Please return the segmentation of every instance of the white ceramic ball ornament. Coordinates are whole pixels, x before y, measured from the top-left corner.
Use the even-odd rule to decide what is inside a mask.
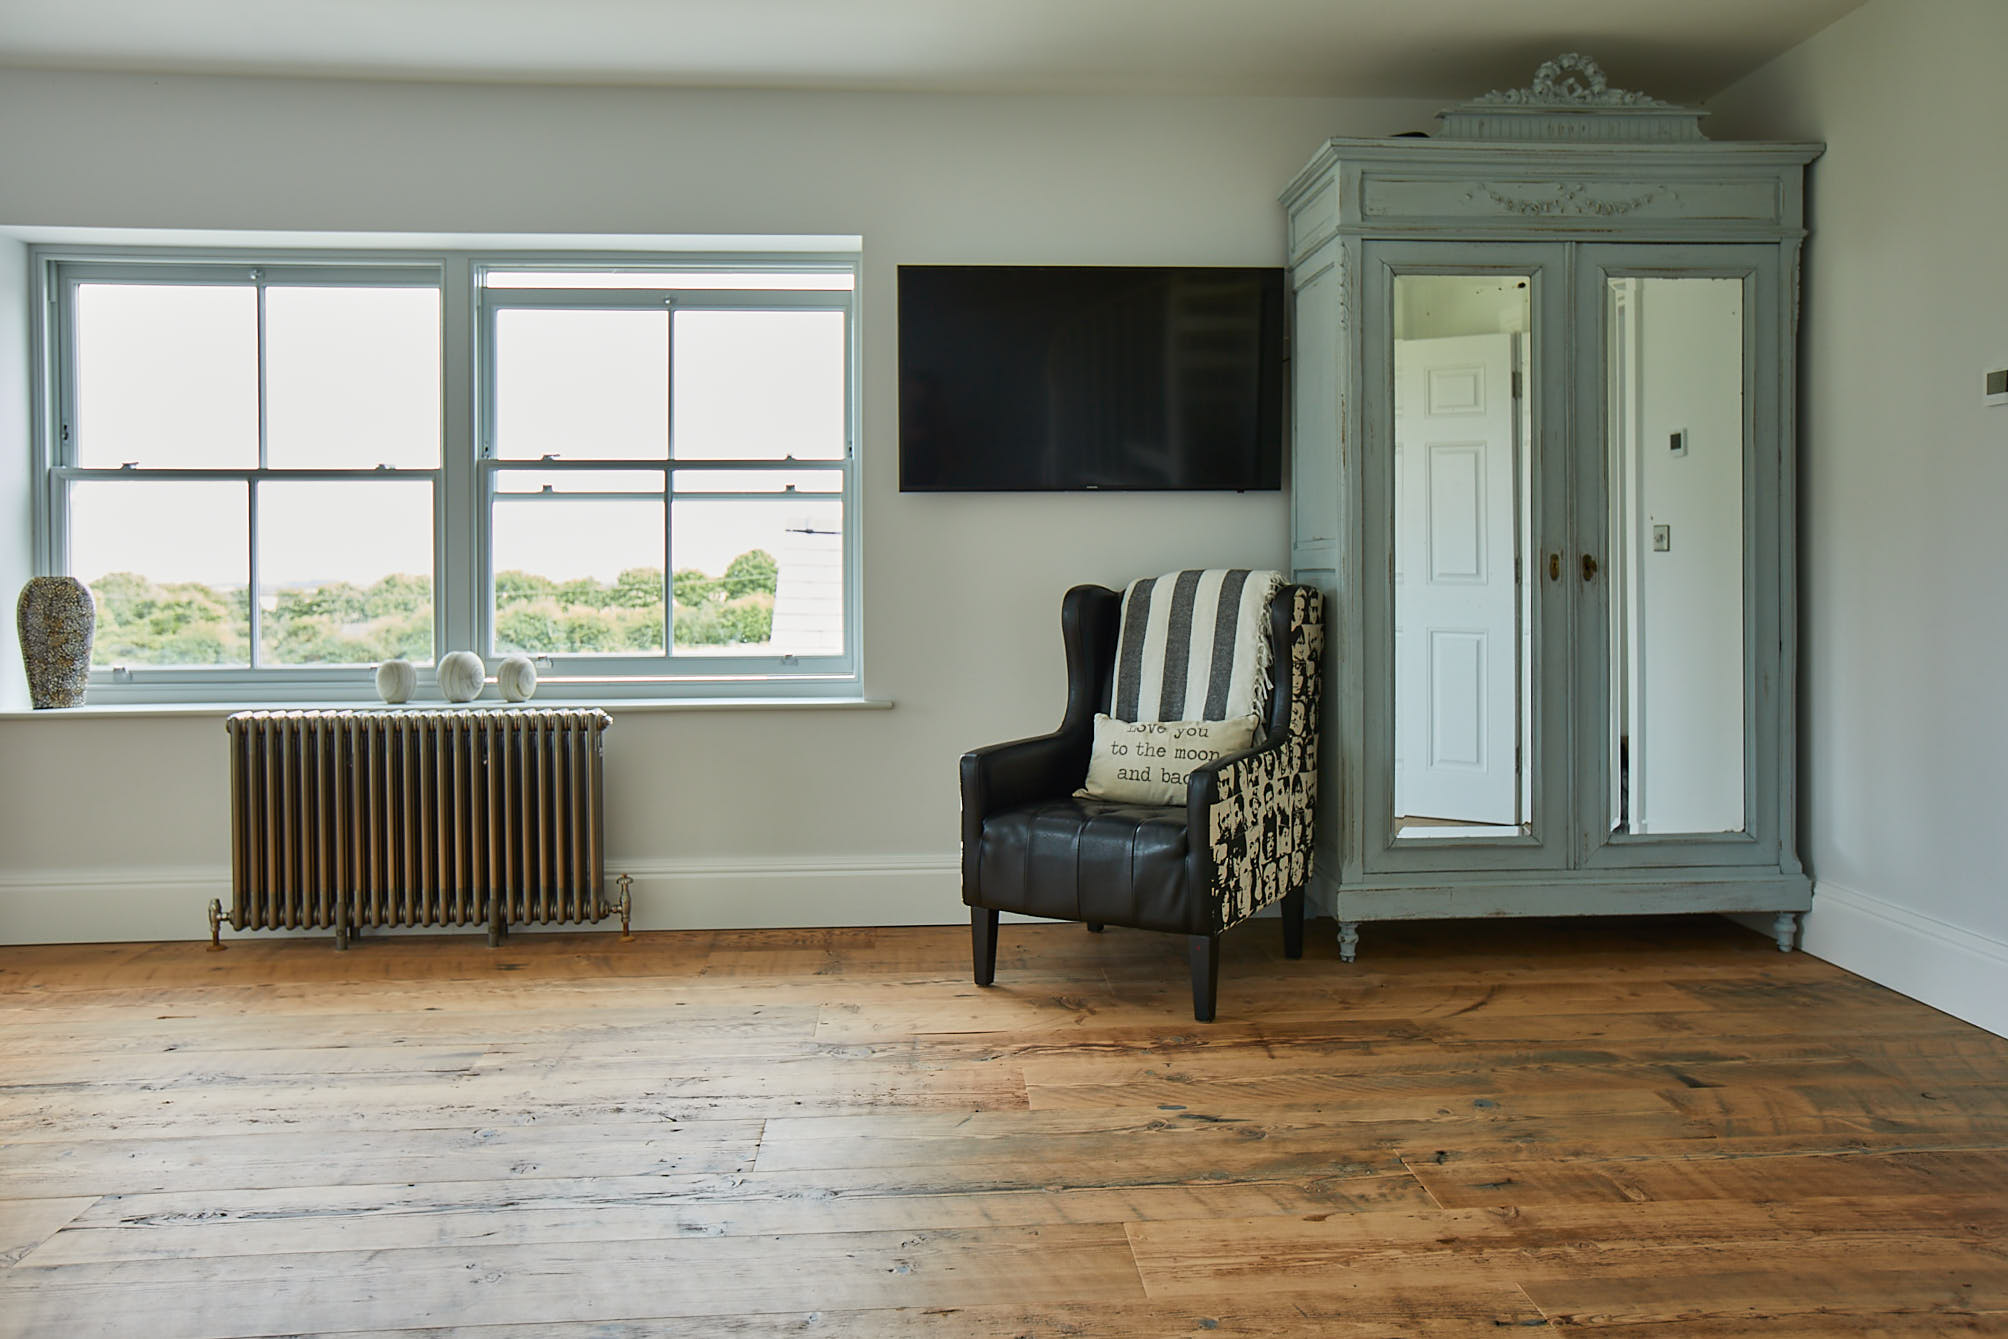
[[[447,654],[439,661],[436,672],[437,683],[444,698],[449,702],[462,703],[472,701],[480,695],[485,685],[486,673],[484,662],[474,652],[460,651]]]
[[[537,672],[533,661],[525,655],[510,655],[501,662],[497,670],[497,684],[502,697],[509,702],[525,702],[533,696],[537,686]]]
[[[377,667],[375,675],[376,690],[381,700],[388,704],[401,704],[410,699],[417,687],[417,671],[410,661],[398,659],[384,662]]]

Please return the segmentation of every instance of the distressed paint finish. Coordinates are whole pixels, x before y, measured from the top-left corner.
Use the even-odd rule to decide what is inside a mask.
[[[1810,888],[1796,851],[1795,353],[1804,171],[1822,145],[1707,142],[1696,130],[1699,113],[1605,86],[1593,63],[1571,54],[1542,67],[1532,88],[1492,94],[1446,113],[1437,139],[1329,140],[1284,193],[1294,297],[1292,578],[1327,592],[1337,653],[1328,655],[1315,905],[1343,922],[1349,959],[1362,923],[1397,919],[1725,911],[1791,915],[1810,907]],[[1534,276],[1534,392],[1537,398],[1534,554],[1602,553],[1602,272],[1742,277],[1749,307],[1744,376],[1746,403],[1747,831],[1719,836],[1612,839],[1605,818],[1605,583],[1560,583],[1535,602],[1537,732],[1528,737],[1536,823],[1527,835],[1505,839],[1397,840],[1392,821],[1392,582],[1389,569],[1391,473],[1392,280],[1398,273],[1465,269]]]

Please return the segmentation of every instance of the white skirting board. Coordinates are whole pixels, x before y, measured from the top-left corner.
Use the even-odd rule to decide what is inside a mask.
[[[781,928],[967,924],[968,913],[961,901],[959,856],[945,855],[792,857],[629,861],[608,859],[609,892],[618,873],[632,874],[635,930]],[[230,903],[230,872],[225,866],[0,871],[0,945],[189,940],[207,938],[206,910],[212,898]],[[616,918],[590,926],[524,926],[525,933],[617,929]],[[246,932],[245,938],[301,935],[333,938],[330,930]],[[366,933],[442,933],[437,926]],[[1006,913],[1006,922],[1036,920]],[[477,934],[478,926],[444,931]],[[1274,917],[1273,906],[1257,914]]]
[[[1822,880],[1815,883],[1812,908],[1803,925],[1802,950],[2003,1037],[2008,1035],[2008,943],[1915,911],[1871,894]]]
[[[37,944],[183,940],[207,937],[206,908],[212,898],[230,899],[229,867],[194,867],[120,867],[0,871],[0,944]]]
[[[607,861],[609,881],[622,872],[633,876],[635,929],[704,929],[897,925],[967,923],[960,897],[959,859],[953,855],[810,857]],[[190,940],[207,937],[206,908],[213,897],[230,903],[230,875],[227,866],[0,871],[0,944]],[[612,918],[591,927],[524,927],[526,931],[618,928]],[[260,937],[288,932],[260,931]]]

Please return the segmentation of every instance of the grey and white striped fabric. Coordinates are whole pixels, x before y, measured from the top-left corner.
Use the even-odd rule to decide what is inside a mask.
[[[1224,720],[1262,712],[1267,704],[1271,652],[1266,614],[1271,598],[1284,582],[1281,572],[1244,569],[1209,569],[1177,572],[1133,582],[1124,595],[1111,717],[1126,721]]]

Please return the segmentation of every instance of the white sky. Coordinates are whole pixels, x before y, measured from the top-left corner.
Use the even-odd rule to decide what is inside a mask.
[[[83,285],[78,315],[78,463],[91,467],[248,468],[258,464],[257,296],[251,287]],[[268,462],[274,468],[437,467],[440,429],[438,293],[431,289],[267,288],[265,389]],[[665,459],[668,451],[670,312],[652,310],[579,312],[513,309],[498,314],[497,457]],[[840,459],[844,449],[844,350],[841,312],[675,311],[676,431],[679,458]],[[72,488],[71,571],[87,581],[118,570],[221,586],[244,584],[247,570],[247,487],[234,481],[76,483]],[[263,585],[341,580],[366,585],[389,573],[431,570],[432,490],[423,482],[373,480],[264,484],[259,491]],[[664,566],[661,501],[538,500],[498,502],[494,516],[495,566],[609,581],[629,566]],[[721,574],[734,556],[756,547],[778,553],[788,525],[841,526],[840,502],[687,501],[676,504],[673,565]],[[653,486],[653,471],[599,480],[606,492]],[[833,480],[790,475],[802,490]],[[725,487],[751,487],[753,476],[736,474]]]

